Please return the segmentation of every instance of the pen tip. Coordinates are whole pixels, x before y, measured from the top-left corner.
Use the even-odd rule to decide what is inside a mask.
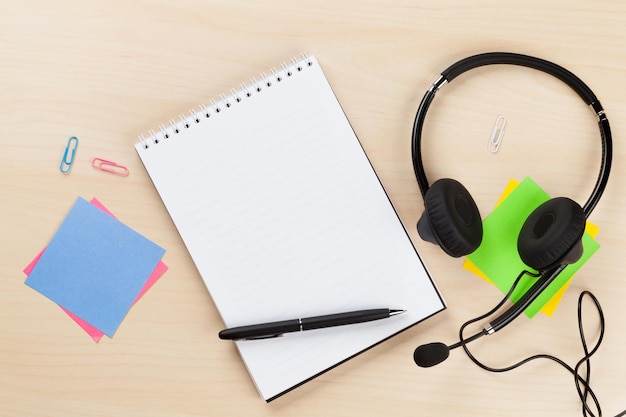
[[[389,315],[391,316],[401,314],[405,312],[406,312],[406,310],[398,309],[390,309],[389,311]]]

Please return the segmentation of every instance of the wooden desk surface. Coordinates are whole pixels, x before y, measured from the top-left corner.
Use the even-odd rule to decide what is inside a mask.
[[[501,293],[461,268],[462,260],[449,258],[440,249],[419,240],[414,226],[423,209],[410,165],[410,132],[417,103],[440,71],[456,60],[478,52],[501,50],[535,55],[561,64],[580,76],[599,96],[611,121],[615,148],[611,178],[605,194],[590,220],[601,227],[598,239],[602,247],[578,273],[554,317],[521,318],[503,332],[475,345],[476,354],[498,367],[538,352],[552,353],[572,364],[582,355],[575,322],[577,293],[590,288],[602,302],[607,319],[606,340],[594,360],[592,384],[608,416],[626,409],[623,375],[626,371],[626,280],[625,153],[626,93],[626,2],[542,1],[439,1],[247,1],[29,1],[4,2],[0,16],[0,218],[2,223],[0,267],[0,416],[177,416],[475,416],[580,415],[580,406],[571,375],[552,363],[535,363],[506,374],[485,373],[456,350],[444,365],[427,370],[416,368],[411,354],[418,344],[434,341],[454,342],[459,324],[491,308]],[[303,52],[316,55],[417,247],[449,304],[449,309],[269,404],[261,401],[233,345],[216,337],[223,325],[209,295],[134,150],[138,135]],[[566,195],[582,203],[591,191],[599,167],[600,149],[594,114],[571,91],[546,75],[521,68],[483,68],[450,84],[433,105],[425,132],[426,169],[432,178],[448,176],[461,180],[471,191],[486,217],[509,178],[531,176],[552,195]],[[98,197],[123,221],[167,249],[168,272],[130,312],[113,338],[96,344],[51,302],[23,284],[23,268],[49,240],[77,196]],[[127,165],[132,173],[124,179],[92,169],[88,161],[97,155]],[[485,150],[497,114],[506,114],[508,121],[503,146],[496,156]],[[81,138],[75,164],[69,175],[62,175],[57,168],[68,137]],[[589,315],[590,338],[598,329]]]

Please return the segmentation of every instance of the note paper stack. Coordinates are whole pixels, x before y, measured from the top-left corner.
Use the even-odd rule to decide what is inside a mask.
[[[167,269],[161,260],[164,250],[116,219],[95,198],[91,203],[79,197],[46,248],[23,270],[28,276],[25,283],[56,303],[64,310],[97,342],[103,335],[112,336],[133,304]]]
[[[463,267],[497,286],[506,295],[521,270],[529,269],[522,261],[517,250],[517,238],[524,221],[536,207],[551,198],[530,177],[526,177],[521,183],[511,180],[495,210],[486,217],[483,222],[484,231],[481,246],[464,261]],[[600,247],[597,241],[593,238],[597,232],[597,228],[588,222],[582,241],[584,252],[580,259],[573,264],[567,266],[554,282],[524,311],[530,319],[540,311],[549,316],[554,312],[565,292],[573,276]],[[533,277],[524,277],[511,296],[512,301],[517,301],[534,283]]]

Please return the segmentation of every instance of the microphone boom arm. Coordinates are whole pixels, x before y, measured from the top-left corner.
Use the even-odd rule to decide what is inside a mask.
[[[490,322],[484,329],[487,334],[492,334],[500,330],[509,324],[523,312],[531,303],[535,301],[540,294],[550,285],[565,268],[568,265],[560,265],[539,275],[539,279],[527,290],[519,300],[503,313]],[[534,275],[527,271],[524,271],[525,274]]]

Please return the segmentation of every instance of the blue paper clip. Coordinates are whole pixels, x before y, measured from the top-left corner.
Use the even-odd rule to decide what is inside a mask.
[[[74,161],[76,151],[78,144],[78,138],[72,135],[69,139],[60,164],[59,168],[62,173],[67,174],[71,169],[72,165]],[[67,158],[69,153],[69,159]]]

